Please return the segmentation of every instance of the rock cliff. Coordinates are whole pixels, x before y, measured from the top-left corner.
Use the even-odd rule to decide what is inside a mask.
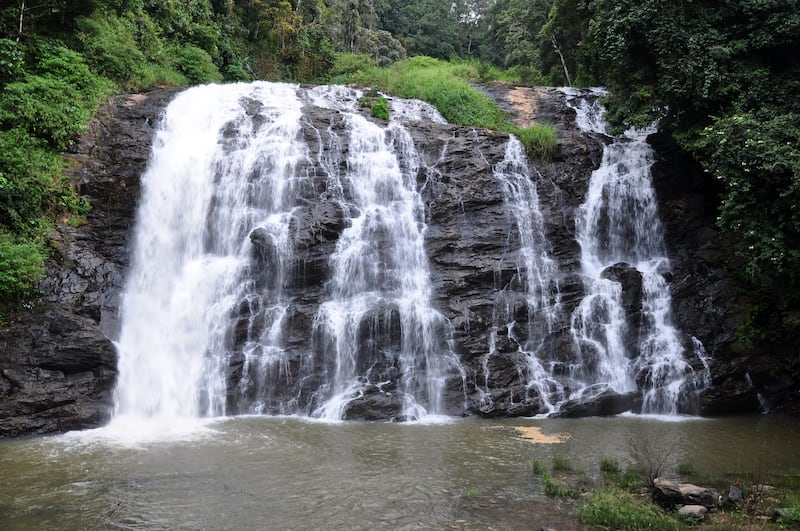
[[[77,228],[60,225],[52,234],[53,258],[42,286],[43,298],[34,308],[12,317],[3,327],[0,350],[0,436],[55,432],[101,425],[110,415],[116,372],[114,341],[118,332],[117,313],[128,257],[128,244],[139,194],[139,179],[149,157],[153,131],[173,91],[165,90],[114,98],[71,154],[81,181],[81,193],[89,198],[93,207],[86,224]],[[431,266],[435,307],[452,323],[454,348],[466,370],[465,380],[450,382],[446,402],[453,413],[499,416],[528,415],[539,413],[541,404],[517,371],[516,344],[500,336],[497,356],[485,359],[493,308],[492,293],[512,281],[517,269],[513,262],[503,258],[512,246],[503,199],[492,177],[492,168],[503,160],[507,135],[444,124],[423,123],[411,129],[415,142],[424,148],[424,168],[417,180],[426,205],[426,248]],[[749,358],[735,353],[735,332],[741,321],[738,301],[725,267],[725,247],[713,226],[715,197],[713,187],[670,142],[657,135],[652,140],[659,157],[653,172],[671,260],[671,286],[676,325],[702,342],[712,360],[712,385],[696,398],[695,411],[708,414],[755,411],[761,407],[753,380],[748,373]],[[497,85],[487,89],[524,123],[531,119],[554,126],[560,146],[549,162],[532,162],[547,233],[557,263],[563,315],[545,339],[547,349],[570,356],[569,316],[584,295],[575,230],[575,213],[585,194],[589,175],[598,166],[606,138],[583,135],[574,125],[574,112],[564,105],[562,93],[552,89],[514,89]],[[309,333],[329,268],[328,258],[345,223],[335,203],[309,199],[296,215],[295,246],[298,262],[289,287],[296,296],[286,333],[287,348],[294,353],[287,368],[294,374],[311,344]],[[347,418],[375,419],[397,417],[398,405],[377,390],[350,404]],[[232,352],[229,376],[237,391],[228,396],[229,412],[239,411],[248,391],[241,392],[242,364],[241,346],[247,325],[243,320],[231,333]],[[637,406],[637,397],[612,396],[598,389],[597,400],[564,410],[569,416],[607,414]],[[312,108],[305,110],[305,138],[320,153],[332,147],[319,133],[336,127],[336,113]],[[626,312],[637,313],[637,279],[621,265],[610,272],[626,285]],[[254,268],[270,266],[269,244],[254,230]],[[273,390],[276,403],[281,395],[299,392],[289,388]],[[486,369],[489,365],[489,381],[479,382]]]

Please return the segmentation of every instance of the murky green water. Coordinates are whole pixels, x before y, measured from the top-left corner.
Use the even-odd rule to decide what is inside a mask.
[[[630,441],[656,440],[658,450],[669,454],[667,469],[690,461],[697,470],[715,474],[778,471],[800,473],[800,422],[797,418],[757,417],[670,422],[632,417],[567,420],[461,421],[430,425],[367,424],[320,424],[288,418],[247,418],[221,419],[183,436],[139,438],[105,432],[0,442],[0,529],[323,529],[536,528],[546,525],[568,528],[570,506],[545,498],[530,465],[533,457],[548,461],[554,453],[568,456],[574,467],[596,477],[600,457],[609,456],[625,461]],[[562,444],[534,444],[519,439],[515,426],[539,426],[544,434],[566,433],[570,438]]]

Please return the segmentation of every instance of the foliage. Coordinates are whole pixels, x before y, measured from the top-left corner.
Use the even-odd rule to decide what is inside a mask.
[[[222,78],[210,55],[205,51],[193,45],[182,45],[173,52],[176,69],[186,76],[189,82],[193,84],[197,84],[208,83],[221,80]]]
[[[55,150],[65,150],[83,129],[95,107],[110,88],[108,84],[90,71],[80,55],[62,46],[46,42],[38,46],[34,54],[35,67],[19,79],[7,84],[0,99],[0,125],[5,131],[13,128],[27,131],[30,135],[47,143]]]
[[[445,62],[431,57],[420,56],[395,63],[386,69],[377,69],[371,61],[367,66],[363,58],[349,65],[350,76],[339,76],[339,80],[377,87],[386,92],[409,98],[421,99],[434,105],[450,123],[487,128],[516,134],[532,157],[546,158],[557,144],[554,131],[548,126],[537,125],[524,129],[518,128],[509,122],[506,114],[489,98],[468,82],[477,75],[476,63],[462,62]]]
[[[800,199],[800,113],[775,114],[753,111],[742,113],[734,113],[715,119],[699,133],[699,139],[687,145],[703,163],[704,167],[722,184],[723,189],[718,218],[719,225],[737,235],[734,250],[740,258],[746,283],[765,299],[769,298],[769,312],[762,307],[756,313],[756,325],[784,334],[800,332],[800,294],[800,212],[797,208]],[[781,297],[773,298],[773,293],[780,293]],[[769,318],[781,320],[769,323]]]
[[[619,461],[611,457],[601,457],[600,466],[599,464],[600,471],[606,474],[618,474],[620,471],[620,466]]]
[[[0,230],[0,316],[11,303],[22,301],[35,293],[37,283],[44,275],[44,253],[40,244],[28,241],[20,241],[7,232]]]
[[[616,489],[605,489],[594,494],[585,501],[578,510],[578,517],[583,523],[595,526],[602,526],[613,529],[624,530],[655,529],[662,531],[683,529],[681,523],[674,517],[666,513],[660,508],[646,501],[641,500],[629,493]]]
[[[741,275],[739,285],[747,295],[752,321],[745,323],[752,349],[766,339],[769,351],[795,351],[778,365],[799,368],[797,347],[774,348],[800,332],[800,297],[798,287],[800,224],[798,201],[800,127],[796,126],[800,111],[800,57],[796,52],[800,39],[800,12],[796,1],[752,0],[719,3],[708,0],[665,3],[658,0],[624,0],[614,1],[556,0],[549,25],[567,28],[582,39],[574,57],[582,74],[599,78],[610,90],[607,117],[620,128],[647,125],[658,119],[662,129],[672,133],[721,188],[718,223],[735,254],[729,266]]]
[[[578,494],[576,490],[571,488],[563,481],[552,476],[551,474],[544,472],[541,476],[545,494],[550,497],[577,497]]]
[[[555,471],[571,471],[572,467],[568,457],[560,454],[557,454],[552,456],[552,469]]]
[[[783,526],[789,526],[795,528],[800,528],[800,507],[793,507],[784,510],[780,513],[777,519],[777,523]]]
[[[536,475],[541,475],[545,473],[546,469],[544,464],[541,460],[534,458],[532,461],[532,472]]]
[[[389,120],[390,113],[388,103],[386,99],[382,97],[378,97],[373,100],[371,107],[371,113],[373,117],[383,120]]]
[[[21,235],[28,235],[38,226],[40,217],[46,209],[55,192],[55,185],[62,168],[61,158],[42,141],[33,137],[25,130],[17,128],[6,131],[0,131],[0,225]]]
[[[14,79],[19,76],[22,71],[24,64],[24,55],[18,43],[9,39],[2,38],[0,41],[0,88],[9,81]]]
[[[526,128],[520,128],[513,126],[505,129],[518,137],[525,147],[529,155],[533,157],[546,158],[554,150],[557,145],[557,138],[553,129],[549,126],[545,125],[536,124]]]

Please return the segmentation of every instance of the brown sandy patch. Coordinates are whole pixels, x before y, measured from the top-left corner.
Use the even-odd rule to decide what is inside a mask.
[[[556,444],[565,442],[570,438],[570,434],[568,433],[543,434],[541,427],[530,426],[525,427],[515,427],[515,429],[519,434],[520,439],[536,444]]]

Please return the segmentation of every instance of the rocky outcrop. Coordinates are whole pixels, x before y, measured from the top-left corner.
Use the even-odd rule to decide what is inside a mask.
[[[51,231],[52,259],[47,268],[47,277],[41,285],[43,296],[31,311],[10,316],[0,334],[0,437],[26,434],[59,432],[98,426],[109,418],[116,375],[116,357],[112,341],[117,329],[117,313],[135,207],[139,194],[139,179],[148,161],[154,128],[162,111],[174,91],[157,91],[152,94],[116,97],[100,111],[100,116],[68,156],[80,183],[80,193],[89,198],[92,208],[86,223],[76,228],[61,224]]]
[[[519,282],[517,265],[511,258],[519,244],[511,234],[507,206],[491,170],[505,157],[507,134],[443,124],[419,123],[409,130],[423,157],[417,183],[425,205],[427,247],[433,286],[433,305],[450,323],[453,350],[465,371],[449,379],[444,403],[452,414],[477,414],[490,417],[539,414],[547,411],[541,392],[522,378],[520,342],[537,339],[552,356],[555,369],[565,372],[578,362],[569,328],[572,313],[584,295],[575,230],[576,209],[582,203],[591,171],[600,163],[605,137],[583,135],[574,125],[574,113],[557,90],[494,86],[486,89],[513,110],[526,103],[516,117],[524,127],[531,119],[554,126],[560,145],[550,160],[532,162],[547,237],[559,272],[560,316],[546,333],[528,329],[496,330],[495,355],[486,357],[498,292]],[[86,224],[77,228],[60,226],[52,234],[53,255],[40,303],[32,311],[13,316],[3,328],[0,343],[0,436],[52,432],[100,425],[109,415],[117,366],[112,341],[117,337],[119,300],[125,273],[140,177],[146,165],[155,124],[174,91],[165,90],[113,99],[71,155],[82,190],[93,205]],[[725,246],[713,228],[715,195],[706,178],[670,143],[660,136],[652,138],[660,159],[653,171],[667,235],[676,326],[703,342],[712,360],[712,386],[696,398],[698,411],[710,414],[759,410],[764,390],[753,386],[748,356],[735,357],[735,332],[743,317],[735,311],[739,303],[725,268]],[[228,400],[229,412],[241,411],[258,396],[266,412],[285,412],[281,406],[291,400],[316,406],[313,395],[331,369],[315,354],[314,321],[330,271],[329,257],[347,221],[339,203],[325,196],[325,174],[310,159],[301,170],[318,179],[299,199],[292,223],[294,261],[282,288],[293,301],[282,336],[287,354],[279,365],[263,368],[282,376],[287,388],[257,389],[245,371],[243,347],[265,308],[240,307],[229,335],[230,358]],[[402,420],[402,391],[382,383],[397,378],[396,356],[398,337],[392,308],[383,308],[368,320],[383,342],[364,344],[375,364],[367,368],[374,377],[345,409],[344,418]],[[333,136],[345,129],[339,113],[307,106],[302,133],[317,159],[335,168],[346,166],[347,142]],[[561,416],[609,415],[641,407],[641,393],[622,394],[593,387],[561,407]],[[641,308],[642,276],[625,264],[615,264],[603,274],[623,285],[623,303],[633,338]],[[266,231],[252,231],[254,291],[267,290],[276,277],[265,274],[276,261],[274,245]],[[527,322],[528,307],[509,289],[507,303],[517,322]],[[302,371],[307,375],[301,383],[292,379]],[[259,103],[248,102],[254,115]]]

